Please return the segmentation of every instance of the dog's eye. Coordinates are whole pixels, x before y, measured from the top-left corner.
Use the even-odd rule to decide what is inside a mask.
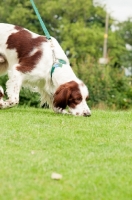
[[[83,99],[80,97],[79,97],[74,100],[80,101]]]

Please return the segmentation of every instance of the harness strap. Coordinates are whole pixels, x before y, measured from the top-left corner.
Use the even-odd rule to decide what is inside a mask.
[[[55,69],[59,67],[62,67],[64,63],[65,65],[66,63],[67,62],[61,59],[57,59],[59,60],[55,62],[52,67],[51,72],[51,77],[52,79],[52,75]]]

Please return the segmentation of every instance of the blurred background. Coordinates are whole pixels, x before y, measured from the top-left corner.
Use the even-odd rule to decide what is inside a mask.
[[[89,104],[91,108],[110,109],[127,109],[132,108],[132,0],[69,0],[34,0],[34,1],[45,24],[50,34],[57,39],[66,53],[70,61],[72,67],[77,76],[82,79],[89,88],[90,96]],[[29,0],[0,0],[0,23],[9,23],[25,27],[39,34],[44,34],[42,30],[41,26]],[[20,105],[39,107],[39,95],[32,93],[26,89],[22,89],[20,96]],[[0,84],[5,88],[5,83],[7,79],[7,76],[3,77],[0,77]]]

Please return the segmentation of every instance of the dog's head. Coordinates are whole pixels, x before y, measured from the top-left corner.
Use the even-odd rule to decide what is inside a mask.
[[[69,81],[71,82],[68,82],[59,86],[59,87],[55,93],[54,95],[54,99],[53,104],[55,108],[62,109],[62,110],[66,108],[68,105],[68,109],[70,113],[74,115],[85,116],[90,116],[91,114],[91,112],[86,102],[86,101],[88,97],[88,90],[86,86],[85,86],[83,82],[78,83],[74,81]]]

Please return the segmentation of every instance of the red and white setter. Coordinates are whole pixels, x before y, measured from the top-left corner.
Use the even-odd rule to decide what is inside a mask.
[[[89,95],[88,90],[84,83],[76,77],[70,65],[68,58],[55,38],[51,37],[51,41],[45,38],[47,37],[39,35],[28,30],[24,28],[17,26],[8,24],[0,23],[0,75],[8,74],[9,79],[6,84],[8,100],[3,100],[4,92],[1,86],[0,89],[0,108],[5,108],[12,107],[19,103],[19,94],[21,87],[27,87],[36,92],[40,93],[42,106],[46,101],[52,109],[56,112],[63,113],[70,113],[74,115],[85,116],[90,116],[91,112],[86,102]]]

